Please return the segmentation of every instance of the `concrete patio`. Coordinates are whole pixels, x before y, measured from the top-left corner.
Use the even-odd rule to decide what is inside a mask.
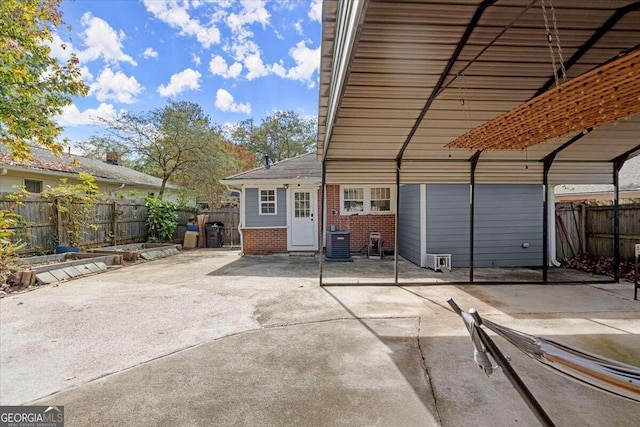
[[[236,252],[198,250],[0,299],[0,404],[64,404],[67,426],[102,425],[389,425],[400,426],[473,424],[483,426],[539,425],[500,371],[488,378],[474,364],[469,336],[460,320],[444,302],[452,296],[462,308],[476,307],[480,314],[494,321],[531,334],[544,336],[631,364],[640,365],[640,302],[632,300],[632,284],[546,285],[469,285],[318,287],[317,262],[311,257],[239,257]],[[496,341],[557,425],[596,426],[603,425],[640,426],[640,405],[602,393],[563,378],[543,368],[498,337]],[[375,266],[367,270],[364,262],[329,267],[328,278],[340,280],[350,271],[354,280],[363,282],[376,277]],[[377,264],[386,278],[389,264]]]

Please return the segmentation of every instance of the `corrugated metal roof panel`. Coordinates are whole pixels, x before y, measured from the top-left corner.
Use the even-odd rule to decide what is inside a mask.
[[[449,2],[422,0],[398,2],[371,0],[363,24],[338,114],[329,148],[328,158],[395,158],[478,5],[478,0]],[[529,100],[553,74],[542,10],[538,2],[517,19],[531,0],[509,0],[487,8],[445,81],[445,88],[440,92],[405,150],[405,159],[426,160],[424,172],[412,171],[405,176],[427,177],[435,182],[459,181],[467,172],[461,173],[457,163],[442,160],[468,158],[473,153],[468,150],[447,150],[443,146],[469,129],[508,111]],[[631,4],[632,0],[590,1],[554,0],[556,19],[565,61],[571,57],[619,8]],[[482,154],[478,172],[483,179],[495,180],[504,179],[516,182],[541,182],[541,165],[538,161],[564,144],[572,134],[522,151],[488,151]],[[556,160],[607,160],[633,148],[633,141],[640,132],[640,124],[632,119],[628,130],[621,124],[614,131],[603,126],[559,153]],[[609,59],[620,51],[640,43],[640,32],[637,25],[639,12],[630,12],[566,73],[570,77],[578,75]],[[327,135],[324,128],[332,51],[327,51],[330,42],[324,42],[322,56],[319,136]],[[563,166],[556,172],[557,177],[593,180],[610,179],[596,167],[592,178],[585,178],[593,163],[583,163],[585,167]],[[529,166],[526,173],[519,173],[523,161]],[[512,26],[496,39],[506,25]],[[512,162],[486,162],[489,160],[508,160]],[[330,34],[324,34],[323,40],[331,40]],[[325,148],[320,140],[319,153]],[[551,9],[546,10],[551,23]],[[328,32],[335,32],[335,28],[328,26]],[[459,101],[465,99],[464,109]],[[464,68],[464,76],[457,75]]]
[[[327,162],[326,169],[327,184],[370,184],[375,183],[386,184],[395,183],[396,177],[396,167],[395,162],[391,161],[368,161],[346,162],[335,161],[331,162]]]
[[[424,162],[404,161],[401,167],[401,182],[405,184],[414,184],[453,183],[464,184],[470,182],[471,165],[469,161]],[[446,169],[446,174],[443,173],[443,169]]]
[[[521,161],[487,161],[483,159],[481,155],[476,168],[476,183],[537,183],[542,184],[543,180],[543,164],[536,161],[531,162]]]
[[[609,162],[586,163],[574,162],[565,162],[555,161],[551,167],[549,174],[549,183],[553,185],[564,184],[613,184],[613,165]]]

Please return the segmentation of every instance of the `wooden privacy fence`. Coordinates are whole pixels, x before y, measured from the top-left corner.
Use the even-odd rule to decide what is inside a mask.
[[[561,259],[587,253],[598,256],[609,257],[614,256],[614,206],[593,206],[583,203],[556,203],[556,226],[557,258]],[[633,261],[635,244],[640,242],[640,204],[622,204],[619,209],[619,227],[621,260]]]
[[[143,202],[120,202],[113,201],[97,203],[91,213],[93,226],[86,228],[80,246],[85,248],[115,245],[138,242],[143,242],[147,239],[146,226],[147,209]],[[13,201],[6,199],[0,199],[0,209],[4,210],[13,207],[15,212],[21,216],[26,222],[26,226],[17,230],[17,237],[28,244],[23,253],[45,253],[54,251],[56,243],[56,236],[65,234],[65,224],[59,224],[57,231],[53,225],[52,216],[53,212],[51,202],[47,200],[30,198],[23,200],[17,207]],[[223,234],[223,244],[229,246],[238,246],[240,237],[238,232],[239,216],[239,211],[237,207],[215,209],[204,213],[210,214],[210,221],[218,221],[224,223]],[[196,215],[195,209],[178,208],[178,226],[173,237],[174,242],[182,243],[188,221]]]
[[[207,210],[203,212],[198,212],[209,216],[208,222],[220,222],[224,224],[222,228],[222,241],[224,246],[235,246],[239,247],[240,243],[239,225],[240,215],[238,207],[225,207]],[[186,229],[186,225],[191,219],[196,218],[198,213],[193,209],[178,209],[179,224],[174,235],[174,242],[182,243]]]

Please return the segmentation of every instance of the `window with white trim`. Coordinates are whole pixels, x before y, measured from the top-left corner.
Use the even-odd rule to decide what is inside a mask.
[[[31,193],[42,193],[43,187],[43,181],[39,180],[35,180],[25,179],[24,182],[24,186],[27,191]]]
[[[277,215],[277,198],[275,189],[260,189],[259,192],[259,215]]]
[[[392,187],[384,186],[342,186],[340,194],[340,211],[342,215],[367,214],[391,214],[394,210],[394,202],[393,198],[394,194]]]
[[[356,213],[364,211],[364,188],[343,188],[342,192],[343,198],[341,205],[344,212],[351,213]]]

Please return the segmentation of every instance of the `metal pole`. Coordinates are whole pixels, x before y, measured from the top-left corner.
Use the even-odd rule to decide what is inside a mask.
[[[555,425],[548,415],[533,395],[526,385],[521,379],[497,346],[484,330],[480,328],[481,320],[476,311],[471,308],[470,313],[476,320],[475,328],[481,341],[487,350],[502,369],[506,377],[532,412],[543,426],[553,426]]]
[[[482,319],[475,309],[469,309],[469,314],[473,317],[474,321],[473,327],[487,352],[492,356],[494,360],[502,369],[507,378],[536,417],[543,426],[554,426],[552,421],[527,387],[518,375],[497,346],[481,327],[482,323]],[[451,307],[455,313],[464,318],[462,311],[452,298],[448,298],[447,302]]]
[[[395,225],[394,248],[394,283],[398,284],[398,254],[399,250],[398,245],[398,224],[400,201],[400,173],[402,160],[399,157],[396,161],[396,182],[395,189],[396,195],[395,218]]]
[[[321,202],[319,219],[321,222],[320,228],[321,230],[321,234],[319,237],[319,272],[319,285],[323,287],[323,278],[324,244],[324,237],[326,232],[325,228],[325,217],[324,210],[326,202],[326,161],[323,157],[322,163],[321,184]]]
[[[469,245],[470,255],[469,282],[472,283],[474,282],[474,230],[475,202],[475,173],[478,161],[482,151],[478,150],[470,159],[471,165],[470,188],[470,240]]]
[[[613,161],[614,200],[614,270],[614,281],[619,284],[620,278],[620,244],[619,221],[619,172],[625,160],[621,161]]]

